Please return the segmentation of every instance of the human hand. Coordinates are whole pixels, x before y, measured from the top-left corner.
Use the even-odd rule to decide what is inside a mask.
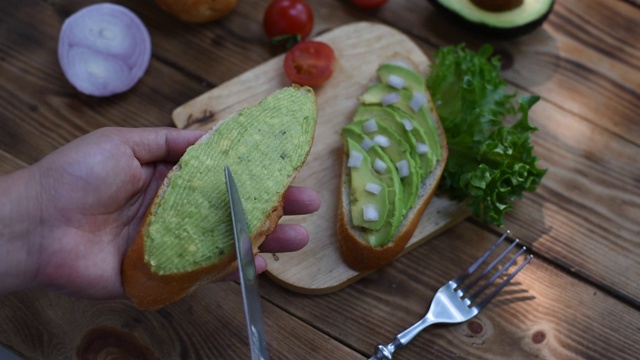
[[[54,152],[32,167],[31,174],[37,179],[38,219],[38,230],[29,242],[30,253],[37,254],[34,284],[75,296],[95,298],[112,298],[124,296],[120,274],[123,257],[136,235],[147,209],[166,175],[187,148],[204,134],[199,131],[189,131],[165,128],[143,129],[104,128],[79,138]],[[261,247],[262,251],[273,252],[295,251],[305,246],[309,238],[305,228],[298,225],[279,224],[271,235],[267,237]],[[316,211],[321,204],[318,195],[309,188],[291,187],[285,194],[284,214],[304,214]],[[266,270],[266,262],[259,256],[256,263],[258,271]]]

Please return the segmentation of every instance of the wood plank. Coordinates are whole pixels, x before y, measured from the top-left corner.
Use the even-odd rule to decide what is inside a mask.
[[[534,146],[542,158],[540,165],[549,169],[538,190],[517,202],[514,212],[506,216],[506,226],[521,235],[522,240],[529,244],[538,252],[576,273],[586,277],[638,306],[640,302],[640,264],[637,260],[640,256],[640,225],[637,220],[640,216],[640,188],[638,182],[640,171],[637,165],[640,146],[603,129],[599,126],[562,112],[547,103],[537,104],[532,114],[541,133],[534,136]],[[615,228],[615,236],[610,235]]]
[[[463,324],[434,326],[421,333],[405,348],[398,351],[393,359],[539,359],[631,359],[640,351],[640,344],[637,340],[637,325],[640,321],[640,312],[584,282],[577,280],[543,259],[535,258],[497,298],[473,320]],[[280,291],[276,285],[263,282],[261,288],[265,297],[279,306],[286,306],[296,317],[313,324],[328,335],[344,339],[345,343],[367,356],[371,354],[376,344],[390,342],[394,335],[424,316],[433,295],[440,286],[468,266],[495,240],[497,235],[477,227],[469,222],[463,222],[443,234],[426,243],[388,266],[336,293],[315,297]]]
[[[89,349],[84,358],[99,358],[117,355],[121,358],[168,359],[223,359],[250,358],[240,287],[235,283],[228,282],[212,284],[202,287],[186,299],[155,312],[137,310],[129,301],[94,301],[73,299],[51,293],[29,292],[0,296],[0,308],[13,310],[0,312],[0,342],[26,359],[71,359],[82,349]],[[361,359],[360,355],[302,322],[292,317],[285,311],[267,302],[263,302],[267,348],[272,358],[297,360],[307,358],[309,349],[317,348],[324,358],[339,359]],[[146,352],[147,356],[141,357]]]
[[[22,168],[27,164],[15,158],[15,157],[9,154],[4,151],[0,150],[0,175],[4,175]]]

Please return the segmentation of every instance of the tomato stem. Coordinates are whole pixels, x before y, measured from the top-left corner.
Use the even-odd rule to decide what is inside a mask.
[[[276,36],[269,39],[272,44],[280,45],[284,45],[285,46],[287,50],[291,48],[296,44],[300,42],[301,42],[302,39],[300,34],[288,34],[284,35]]]

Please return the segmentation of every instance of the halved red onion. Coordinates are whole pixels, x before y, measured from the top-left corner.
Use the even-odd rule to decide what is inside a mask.
[[[58,51],[58,56],[61,67],[66,77],[77,90],[88,95],[102,97],[121,93],[130,89],[139,81],[149,65],[151,54],[151,40],[148,31],[140,19],[132,12],[123,6],[107,3],[100,3],[83,8],[67,18],[62,27],[59,38]]]

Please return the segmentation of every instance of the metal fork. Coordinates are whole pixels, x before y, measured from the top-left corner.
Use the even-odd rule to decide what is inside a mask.
[[[511,245],[485,267],[479,275],[473,276],[476,271],[498,247],[511,232],[507,231],[473,264],[465,271],[457,277],[444,284],[436,293],[426,316],[410,327],[397,335],[393,341],[387,345],[378,345],[376,354],[369,358],[369,360],[391,360],[393,354],[397,349],[405,346],[420,332],[430,325],[437,323],[458,323],[466,321],[478,314],[531,260],[533,256],[525,253],[525,260],[510,274],[501,283],[496,284],[496,280],[527,250],[524,246],[501,267],[497,265],[520,243],[517,239]],[[474,287],[495,268],[500,268],[486,282],[475,289]],[[495,284],[495,286],[489,294],[480,299],[480,295]]]

